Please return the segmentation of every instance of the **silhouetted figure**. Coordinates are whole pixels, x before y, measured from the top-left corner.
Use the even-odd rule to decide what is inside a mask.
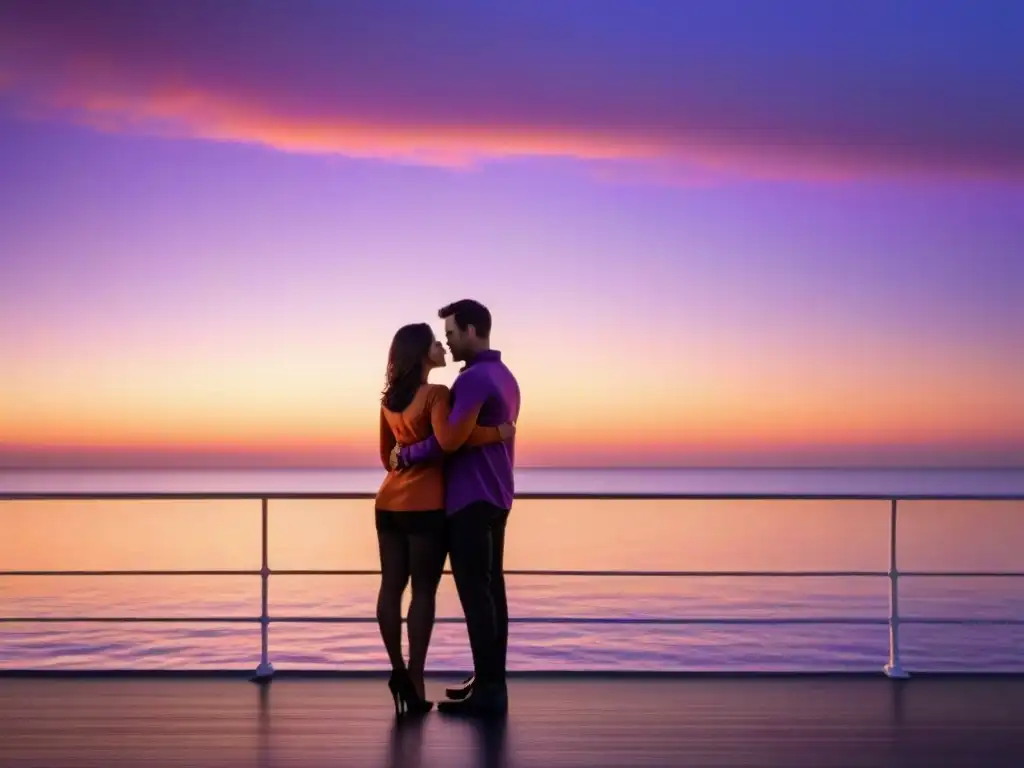
[[[514,439],[455,453],[446,464],[446,491],[445,506],[448,516],[448,546],[452,569],[466,621],[474,663],[474,675],[459,689],[449,690],[455,700],[442,702],[438,708],[445,712],[478,715],[501,713],[507,710],[506,666],[508,639],[508,611],[503,566],[505,531],[514,496]],[[487,308],[474,300],[462,300],[440,309],[439,316],[445,319],[445,334],[453,359],[467,361],[452,388],[452,411],[449,422],[452,429],[478,413],[480,424],[497,425],[518,420],[520,408],[520,386],[497,350],[490,349],[491,316]],[[444,450],[436,435],[417,444],[404,446],[395,451],[394,466],[411,467],[440,458]]]
[[[380,457],[389,472],[377,493],[375,518],[381,565],[381,580],[377,606],[377,623],[393,670],[388,683],[398,714],[428,711],[432,705],[426,698],[424,687],[425,662],[435,620],[436,594],[443,569],[448,543],[445,501],[444,453],[468,445],[494,445],[514,435],[514,425],[478,427],[475,422],[480,408],[460,413],[452,420],[448,387],[426,383],[431,370],[445,365],[445,353],[428,324],[407,325],[397,331],[390,348],[380,416]],[[397,445],[422,440],[430,436],[439,447],[438,457],[401,470],[390,470],[390,454]],[[407,665],[402,656],[401,631],[401,608],[403,592],[411,580],[412,594],[407,620],[409,659]]]

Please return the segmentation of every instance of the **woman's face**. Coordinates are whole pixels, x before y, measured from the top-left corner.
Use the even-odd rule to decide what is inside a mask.
[[[430,366],[439,368],[446,366],[446,357],[444,348],[441,342],[435,338],[431,345],[430,349],[427,356],[427,361]]]

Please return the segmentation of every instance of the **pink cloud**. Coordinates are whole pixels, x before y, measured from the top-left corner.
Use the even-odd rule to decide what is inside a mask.
[[[594,172],[606,179],[677,184],[707,183],[722,178],[834,181],[883,177],[1024,179],[1024,140],[1012,138],[1016,112],[1007,118],[953,110],[954,102],[899,103],[880,88],[843,91],[797,68],[780,81],[769,80],[752,65],[738,74],[711,57],[704,61],[708,74],[691,71],[664,51],[645,62],[643,50],[623,50],[621,63],[588,50],[472,44],[476,30],[453,22],[429,38],[415,24],[326,14],[271,14],[265,9],[173,12],[167,5],[117,5],[117,13],[69,12],[57,20],[27,4],[0,20],[0,88],[19,115],[68,121],[100,131],[258,145],[284,152],[329,155],[456,168],[518,158],[565,158],[598,164]],[[355,38],[362,22],[367,39]]]

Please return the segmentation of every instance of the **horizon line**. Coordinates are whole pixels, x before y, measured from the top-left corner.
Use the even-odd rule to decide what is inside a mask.
[[[839,471],[1024,471],[1024,464],[994,465],[981,466],[966,464],[957,465],[931,464],[867,465],[768,464],[764,465],[717,465],[522,465],[514,468],[520,470],[575,471],[781,471],[806,470]],[[35,465],[22,465],[6,466],[0,465],[0,472],[49,471],[168,471],[179,472],[218,471],[282,471],[286,472],[378,470],[384,472],[384,468],[372,465],[323,466],[319,465],[301,466],[261,465],[237,466],[228,465],[218,466],[203,465],[189,466],[137,466]]]

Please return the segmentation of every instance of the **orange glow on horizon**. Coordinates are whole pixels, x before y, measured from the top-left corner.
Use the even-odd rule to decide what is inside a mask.
[[[709,373],[689,375],[674,363],[666,368],[623,366],[585,383],[565,372],[603,370],[598,349],[583,346],[570,367],[551,368],[545,352],[534,354],[527,340],[511,337],[507,350],[525,396],[517,447],[519,460],[528,464],[652,461],[746,461],[745,457],[795,453],[813,460],[815,448],[859,454],[890,446],[939,451],[990,445],[1016,446],[1024,432],[1024,414],[1012,407],[1016,397],[1012,376],[985,384],[986,400],[958,408],[980,384],[975,376],[964,374],[937,379],[935,387],[891,386],[901,378],[881,363],[863,371],[836,370],[808,386],[798,360],[783,372],[781,359],[759,365],[755,379],[740,364],[726,360]],[[211,461],[220,456],[285,461],[376,466],[378,379],[377,356],[358,356],[324,366],[316,353],[281,359],[276,365],[250,358],[212,362],[163,360],[118,349],[121,359],[84,369],[79,361],[62,357],[18,369],[21,373],[0,383],[0,397],[20,408],[0,410],[0,454],[28,456],[65,455],[130,456],[135,452],[184,460],[193,455]],[[457,372],[449,367],[437,380],[450,382]]]

